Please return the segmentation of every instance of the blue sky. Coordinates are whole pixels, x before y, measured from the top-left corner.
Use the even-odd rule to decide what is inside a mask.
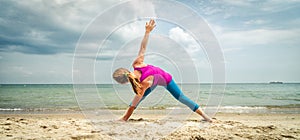
[[[192,9],[208,23],[218,40],[224,54],[226,69],[226,82],[267,82],[271,81],[300,82],[300,45],[300,15],[300,0],[283,1],[279,0],[224,0],[216,1],[184,0],[178,2]],[[106,10],[123,2],[118,0],[84,1],[69,0],[65,1],[61,0],[47,1],[27,0],[29,1],[10,0],[12,1],[0,1],[0,83],[73,83],[72,73],[76,72],[72,66],[75,49],[81,35],[95,18]],[[197,72],[200,78],[199,82],[211,82],[211,72],[210,63],[203,49],[195,44],[195,40],[183,29],[173,24],[168,23],[157,19],[157,26],[150,39],[148,50],[148,56],[145,61],[162,67],[171,72],[178,81],[189,82],[195,82],[193,78],[195,73],[193,64],[188,64],[189,60],[195,60]],[[131,46],[139,47],[139,43],[144,29],[145,20],[137,20],[120,27],[113,32],[107,43],[98,54],[96,58],[92,56],[92,51],[98,48],[92,48],[93,45],[100,45],[93,36],[83,42],[88,52],[81,56],[82,62],[93,61],[95,67],[86,66],[87,69],[95,68],[94,74],[85,73],[86,77],[93,76],[96,83],[111,83],[111,72],[113,68],[119,66],[128,67],[135,55],[137,50]],[[139,1],[132,5],[132,14],[140,10],[151,17],[155,15],[161,8],[149,1]],[[94,34],[100,35],[110,27],[99,26],[94,30]],[[182,9],[177,9],[173,11],[159,11],[176,16]],[[112,12],[110,18],[126,18],[126,16],[119,17]],[[188,68],[178,70],[172,63],[181,64],[180,68]],[[139,7],[143,2],[147,2],[146,7]],[[192,80],[182,80],[182,76]],[[105,23],[108,26],[113,23]],[[155,53],[158,49],[160,54]],[[170,46],[175,46],[175,50]]]

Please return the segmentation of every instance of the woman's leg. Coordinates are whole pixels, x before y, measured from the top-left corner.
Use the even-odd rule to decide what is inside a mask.
[[[211,122],[211,119],[200,109],[199,105],[195,103],[195,102],[191,100],[186,96],[184,95],[176,83],[172,80],[167,86],[166,88],[173,96],[174,97],[179,101],[187,106],[192,110],[203,117],[206,120],[210,122]]]
[[[166,88],[173,96],[174,97],[179,101],[187,106],[192,110],[195,111],[199,108],[199,105],[194,102],[188,98],[188,97],[184,95],[176,83],[172,80],[167,86]]]

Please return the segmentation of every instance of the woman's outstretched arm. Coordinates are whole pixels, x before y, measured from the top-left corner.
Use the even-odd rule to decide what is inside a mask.
[[[139,91],[138,89],[138,94],[136,94],[132,101],[130,106],[127,110],[123,117],[119,120],[123,121],[127,121],[130,117],[137,106],[143,97],[144,94],[147,88],[148,89],[151,85],[151,83],[147,82],[143,82],[141,83],[142,87]],[[147,77],[145,81],[150,81],[148,80],[152,77]]]
[[[127,121],[130,117],[134,111],[138,103],[142,98],[143,97],[139,95],[135,95],[134,99],[133,99],[132,103],[129,107],[124,115],[120,120],[123,121]]]
[[[148,41],[150,33],[154,28],[156,25],[155,26],[155,22],[152,18],[149,22],[146,22],[145,29],[145,34],[143,39],[141,43],[140,49],[137,57],[133,63],[133,67],[138,66],[140,66],[144,64],[144,57],[146,49],[146,48]]]

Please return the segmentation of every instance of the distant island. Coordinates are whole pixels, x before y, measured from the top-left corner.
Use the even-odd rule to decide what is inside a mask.
[[[277,81],[271,81],[273,82],[269,82],[269,84],[283,84],[283,82]]]

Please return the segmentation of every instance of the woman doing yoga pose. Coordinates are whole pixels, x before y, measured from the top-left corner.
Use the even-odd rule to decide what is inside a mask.
[[[204,113],[201,109],[198,104],[186,97],[172,78],[170,74],[158,67],[148,64],[144,63],[144,58],[147,44],[150,33],[155,27],[155,22],[152,18],[149,22],[146,22],[145,29],[145,34],[143,39],[141,43],[140,49],[137,57],[134,61],[132,65],[134,69],[133,73],[124,68],[120,68],[116,70],[113,74],[113,78],[119,83],[124,84],[130,82],[134,91],[136,94],[129,107],[124,115],[120,120],[123,121],[127,121],[132,114],[135,109],[138,105],[150,92],[154,90],[157,85],[165,87],[172,95],[174,97],[179,101],[187,106],[192,110],[204,118],[207,122],[212,122],[212,119]]]

